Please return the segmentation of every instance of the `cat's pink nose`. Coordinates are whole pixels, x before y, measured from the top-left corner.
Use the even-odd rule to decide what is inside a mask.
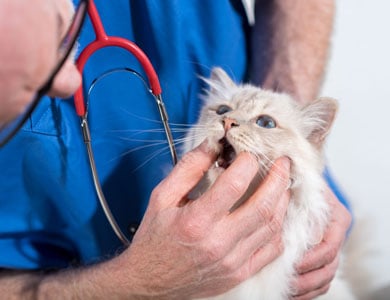
[[[222,120],[222,123],[224,127],[225,131],[226,131],[233,127],[239,126],[239,122],[238,124],[237,120],[230,118],[227,117]]]

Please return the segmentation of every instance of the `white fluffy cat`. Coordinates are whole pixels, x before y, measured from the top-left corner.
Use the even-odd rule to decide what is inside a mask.
[[[291,198],[283,227],[283,240],[285,248],[283,254],[253,277],[226,293],[209,299],[227,299],[236,300],[241,299],[272,300],[287,299],[291,292],[291,282],[294,276],[294,266],[308,249],[319,243],[328,223],[329,208],[324,196],[325,183],[322,176],[323,166],[322,146],[334,119],[337,107],[335,100],[327,98],[316,100],[305,106],[301,106],[288,95],[271,92],[249,85],[236,85],[221,68],[214,68],[211,77],[205,80],[210,88],[205,96],[205,103],[198,122],[189,132],[185,151],[192,149],[205,139],[220,152],[216,165],[209,170],[204,179],[193,192],[192,196],[196,198],[198,193],[203,193],[215,180],[223,168],[228,167],[238,152],[247,151],[257,156],[260,169],[259,174],[252,183],[250,189],[258,185],[276,158],[287,155],[291,160]],[[333,282],[329,294],[321,297],[321,299],[343,300],[354,299],[347,283],[336,277]]]

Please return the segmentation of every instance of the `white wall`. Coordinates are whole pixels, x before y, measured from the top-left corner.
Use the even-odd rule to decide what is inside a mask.
[[[369,260],[377,286],[390,283],[390,118],[390,1],[382,0],[337,0],[336,22],[331,57],[325,82],[321,94],[334,97],[340,101],[340,108],[339,115],[329,141],[327,153],[329,164],[334,173],[348,195],[358,214],[370,216],[373,228],[367,240],[378,252],[374,253]]]

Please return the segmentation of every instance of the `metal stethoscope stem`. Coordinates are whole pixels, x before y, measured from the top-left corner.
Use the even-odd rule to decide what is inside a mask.
[[[161,96],[162,93],[158,77],[150,61],[146,55],[137,45],[130,41],[120,37],[108,36],[105,31],[94,2],[90,0],[88,8],[88,14],[94,29],[96,39],[84,48],[77,60],[77,66],[81,74],[85,65],[90,56],[100,49],[107,47],[119,47],[126,50],[136,57],[144,70],[147,77],[151,92],[156,102],[169,146],[173,165],[177,164],[177,156],[173,138],[168,121],[168,115],[166,111],[164,103]],[[130,242],[119,227],[109,207],[101,187],[91,143],[91,137],[87,117],[87,111],[88,107],[85,103],[81,86],[75,93],[75,103],[76,111],[81,120],[81,125],[84,141],[87,151],[91,171],[96,192],[102,208],[109,222],[115,233],[124,245],[128,246]],[[140,76],[136,71],[136,76]]]

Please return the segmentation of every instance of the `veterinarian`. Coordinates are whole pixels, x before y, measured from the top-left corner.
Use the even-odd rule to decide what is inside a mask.
[[[126,153],[140,146],[139,139],[159,141],[164,136],[151,130],[159,126],[158,113],[137,79],[121,75],[104,78],[90,96],[89,111],[97,163],[102,184],[116,218],[123,229],[129,228],[129,236],[135,232],[131,246],[124,250],[104,218],[95,195],[79,126],[72,102],[44,97],[22,129],[0,151],[0,268],[0,291],[3,298],[54,298],[60,295],[66,298],[134,298],[179,299],[212,295],[223,292],[255,273],[281,253],[280,227],[288,202],[287,182],[289,166],[288,160],[281,158],[275,167],[282,169],[283,179],[270,175],[242,211],[241,218],[226,215],[227,210],[242,193],[257,169],[250,154],[241,154],[209,193],[192,205],[181,205],[184,196],[216,158],[204,144],[183,158],[166,179],[159,183],[163,178],[163,170],[169,163],[169,153],[152,156],[157,149],[150,148]],[[207,76],[212,66],[223,66],[238,82],[249,78],[265,87],[288,91],[300,101],[308,101],[316,96],[324,69],[333,15],[333,0],[317,2],[274,0],[254,9],[237,1],[173,1],[111,1],[97,0],[96,4],[108,32],[135,41],[150,57],[162,82],[163,93],[171,123],[188,124],[195,121],[200,104],[198,96],[203,86],[198,76]],[[40,0],[35,1],[3,0],[0,4],[0,30],[4,38],[0,50],[0,123],[3,127],[22,113],[36,92],[46,81],[56,64],[56,51],[69,23],[69,16],[65,1]],[[327,291],[338,264],[338,253],[350,223],[350,214],[329,189],[328,197],[333,209],[333,221],[321,244],[307,254],[298,268],[295,299],[310,299]],[[117,49],[107,49],[97,54],[87,67],[84,76],[86,88],[105,70],[126,65],[137,68],[134,60]],[[70,59],[55,77],[50,94],[64,97],[73,93],[80,83],[80,77]],[[80,49],[94,39],[88,19],[80,36]],[[139,138],[138,133],[130,139],[135,130],[144,130]]]

